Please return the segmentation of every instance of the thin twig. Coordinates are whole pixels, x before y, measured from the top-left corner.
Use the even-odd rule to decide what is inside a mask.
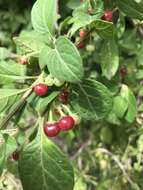
[[[71,160],[75,160],[83,151],[85,149],[91,144],[91,140],[86,141],[88,142],[83,143],[77,151],[71,158]]]

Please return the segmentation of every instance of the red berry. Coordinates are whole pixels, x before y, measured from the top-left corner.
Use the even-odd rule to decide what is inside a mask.
[[[47,124],[46,124],[44,128],[44,133],[45,131],[46,136],[50,137],[54,137],[58,135],[60,132],[60,128],[58,124],[59,123],[49,123]]]
[[[18,61],[19,64],[24,65],[28,64],[28,60],[24,57],[21,57]]]
[[[49,87],[47,85],[40,83],[38,84],[33,87],[33,91],[39,96],[43,96],[47,94]]]
[[[126,67],[122,67],[120,70],[120,74],[123,78],[124,77],[127,75],[127,71]]]
[[[73,129],[75,125],[75,121],[74,121],[73,117],[69,116],[65,116],[61,118],[58,124],[61,130],[68,130]]]
[[[80,49],[84,48],[84,43],[83,42],[79,42],[76,46],[79,50]]]
[[[69,92],[68,91],[64,89],[64,90],[61,91],[59,95],[59,102],[60,100],[63,104],[67,104],[68,102],[69,96]]]
[[[110,22],[114,21],[113,20],[113,12],[111,11],[105,11],[103,16],[103,20]]]
[[[15,151],[14,153],[13,151],[12,158],[13,160],[18,161],[19,159],[19,152]]]
[[[80,38],[84,38],[86,34],[86,31],[83,29],[81,29],[79,33]]]

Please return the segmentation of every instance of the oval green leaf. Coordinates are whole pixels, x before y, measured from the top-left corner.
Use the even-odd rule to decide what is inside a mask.
[[[33,27],[37,32],[42,33],[52,34],[54,30],[58,16],[57,12],[58,0],[37,0],[32,9],[31,15],[32,23]]]
[[[40,132],[34,141],[33,141],[25,147],[21,155],[19,163],[19,170],[20,176],[24,190],[30,190],[34,188],[34,190],[62,190],[64,189],[69,190],[73,190],[74,182],[74,178],[73,169],[70,163],[65,155],[59,150],[57,146],[44,135],[43,132]],[[44,130],[41,127],[42,131]]]
[[[97,81],[92,79],[87,79],[89,80],[86,80],[80,85],[78,90],[79,92],[78,98],[78,102],[77,106],[75,106],[77,110],[76,111],[80,113],[83,118],[88,119],[98,120],[103,118],[107,116],[107,114],[111,111],[112,107],[112,96],[109,90],[101,83]]]
[[[101,55],[100,53],[101,59],[101,64],[102,72],[105,77],[110,80],[116,73],[118,69],[119,65],[119,53],[117,45],[114,40],[107,40],[109,41],[105,41],[102,46],[101,51]]]
[[[78,51],[74,45],[70,40],[63,36],[60,36],[55,43],[55,49],[51,50],[52,51],[47,51],[47,54],[45,54],[47,62],[47,66],[49,71],[52,75],[53,76],[62,81],[65,81],[75,83],[80,82],[83,77],[84,73],[83,65],[82,64],[82,60]]]

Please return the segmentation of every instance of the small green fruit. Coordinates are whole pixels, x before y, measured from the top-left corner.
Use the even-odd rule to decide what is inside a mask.
[[[95,50],[95,45],[91,44],[89,44],[86,46],[86,50],[89,52],[94,52]]]
[[[111,128],[105,127],[101,129],[100,134],[100,138],[103,143],[107,144],[111,144],[112,142],[113,137],[112,132],[110,129]]]

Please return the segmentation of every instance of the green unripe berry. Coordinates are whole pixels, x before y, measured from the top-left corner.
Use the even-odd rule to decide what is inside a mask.
[[[86,46],[86,50],[89,52],[94,52],[95,50],[95,45],[91,44],[89,44]]]

